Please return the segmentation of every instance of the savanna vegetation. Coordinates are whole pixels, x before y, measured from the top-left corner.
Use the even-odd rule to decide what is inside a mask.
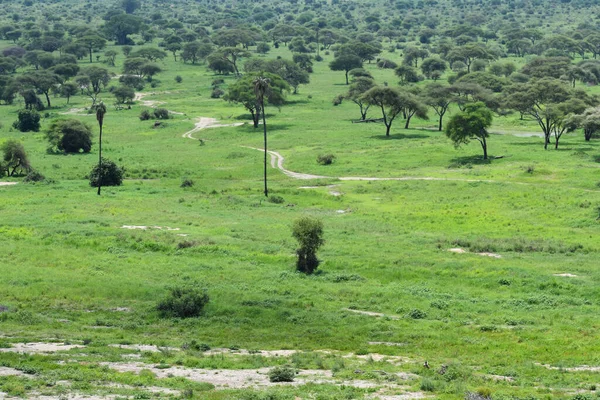
[[[427,0],[143,1],[3,0],[0,29],[0,398],[181,398],[214,399],[596,399],[598,382],[600,214],[600,8],[594,0]]]

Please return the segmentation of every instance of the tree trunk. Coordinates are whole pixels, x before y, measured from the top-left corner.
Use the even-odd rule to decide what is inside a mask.
[[[51,105],[49,96],[48,92],[44,92],[47,102],[48,108],[51,108]]]
[[[412,115],[408,115],[410,116],[407,116],[405,125],[405,129],[408,129],[409,127],[410,121],[412,117]]]
[[[585,141],[590,141],[593,133],[593,131],[589,129],[584,129],[584,133]]]
[[[92,60],[92,54],[93,56],[92,52],[93,54],[92,48],[89,48],[89,53],[90,63],[94,62]]]
[[[391,124],[387,124],[387,123],[385,124],[386,128],[386,137],[389,137],[390,136],[390,132]]]
[[[350,71],[346,70],[345,75],[346,81],[346,85],[350,84],[349,83],[348,76],[348,72]]]
[[[544,149],[546,150],[548,146],[550,140],[549,139],[549,135],[545,133],[545,140]]]
[[[98,188],[97,195],[101,195],[101,188],[103,179],[102,162],[102,132],[103,128],[101,123],[100,125],[99,136],[99,161],[98,182]]]
[[[440,115],[439,120],[438,130],[441,132],[443,129],[443,115]]]
[[[266,197],[268,197],[267,176],[267,130],[265,114],[264,105],[264,93],[261,99],[262,115],[264,134],[264,193]]]
[[[484,155],[484,160],[487,160],[488,158],[487,147],[487,143],[485,137],[484,137],[481,142],[482,147]]]

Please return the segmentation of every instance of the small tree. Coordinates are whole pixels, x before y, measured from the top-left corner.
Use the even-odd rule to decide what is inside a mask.
[[[119,167],[113,162],[102,157],[101,166],[97,164],[95,165],[90,173],[89,179],[90,181],[90,186],[95,187],[101,187],[98,185],[107,186],[119,186],[122,184],[124,169]],[[100,168],[102,168],[102,172],[100,175]],[[102,181],[100,183],[100,177],[102,177]]]
[[[329,67],[332,71],[344,71],[347,85],[349,84],[348,74],[350,70],[357,68],[362,68],[363,64],[361,58],[355,55],[351,54],[342,54],[330,62]]]
[[[446,134],[452,141],[457,148],[462,144],[466,144],[475,139],[479,141],[482,147],[484,155],[484,160],[488,159],[486,138],[490,137],[487,128],[491,125],[493,117],[491,111],[481,102],[466,104],[464,111],[457,114],[452,117],[446,127]]]
[[[298,241],[300,246],[296,251],[298,258],[296,266],[297,270],[304,273],[311,274],[316,270],[319,264],[316,254],[317,250],[324,244],[323,233],[323,225],[321,220],[309,217],[302,217],[294,222],[292,230],[293,237]]]
[[[30,110],[24,109],[18,111],[18,120],[13,123],[13,127],[17,129],[22,132],[27,132],[31,131],[38,132],[40,128],[40,114],[34,110]]]
[[[5,173],[9,176],[14,176],[17,172],[30,171],[31,167],[25,150],[22,144],[16,140],[12,139],[3,143],[0,147],[0,151],[2,154],[2,162],[0,162],[0,176]]]

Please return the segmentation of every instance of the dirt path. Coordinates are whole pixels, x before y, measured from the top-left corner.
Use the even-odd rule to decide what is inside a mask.
[[[201,130],[211,128],[225,127],[240,126],[244,123],[222,124],[218,123],[217,119],[213,118],[203,117],[198,117],[194,128],[191,130],[183,134],[182,137],[194,140],[201,140],[196,138],[191,135]]]

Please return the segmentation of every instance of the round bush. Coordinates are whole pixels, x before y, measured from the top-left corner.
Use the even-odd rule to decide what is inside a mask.
[[[18,111],[18,119],[13,123],[13,127],[17,129],[22,132],[26,132],[31,131],[38,132],[40,128],[40,114],[34,110],[30,110],[24,109]]]
[[[157,108],[154,110],[154,114],[155,118],[160,119],[169,119],[169,112],[167,109],[163,108]]]
[[[185,318],[196,317],[200,315],[206,305],[209,301],[209,296],[205,291],[194,287],[174,287],[176,288],[171,288],[169,294],[157,304],[156,308],[161,317],[170,318],[168,317]]]
[[[119,167],[113,162],[109,160],[102,158],[102,180],[101,182],[102,186],[119,186],[122,184],[124,169]],[[89,179],[91,187],[98,187],[100,180],[100,170],[98,164],[96,164],[90,173]]]
[[[296,372],[294,369],[288,366],[278,366],[271,369],[268,374],[270,382],[293,382]]]

